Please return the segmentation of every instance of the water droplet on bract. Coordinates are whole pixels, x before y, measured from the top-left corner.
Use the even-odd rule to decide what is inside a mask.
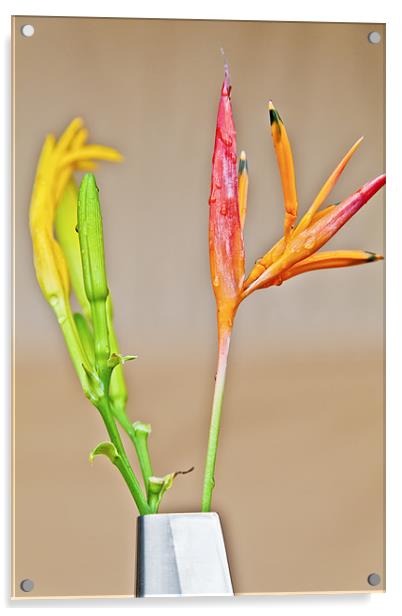
[[[219,285],[219,280],[217,276],[215,276],[213,280],[213,285],[214,287],[218,287]]]
[[[62,316],[57,319],[59,324],[59,325],[63,325],[66,321],[67,320],[65,316]]]
[[[314,247],[315,243],[315,239],[311,237],[312,238],[307,239],[307,240],[304,245],[304,248],[308,250]]]
[[[227,207],[228,206],[224,205],[220,208],[220,213],[222,216],[226,216],[227,214]]]

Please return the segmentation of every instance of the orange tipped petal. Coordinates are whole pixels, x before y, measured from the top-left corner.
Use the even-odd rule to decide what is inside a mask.
[[[298,234],[308,227],[311,223],[315,214],[324,202],[335,185],[352,156],[363,140],[361,136],[355,143],[346,154],[332,173],[328,178],[322,187],[310,208],[302,218],[299,224],[295,230],[295,234]]]
[[[284,281],[300,274],[312,271],[324,269],[335,268],[348,267],[376,261],[383,259],[383,256],[368,251],[354,250],[340,250],[317,253],[297,263],[287,270],[284,271],[277,279],[266,285],[267,286],[274,284],[280,284]]]
[[[247,209],[247,205],[248,183],[249,183],[248,176],[248,168],[246,154],[243,150],[240,155],[238,175],[238,192],[239,210],[241,229],[244,230],[244,225]]]
[[[275,262],[255,281],[251,284],[243,295],[247,295],[256,289],[270,282],[297,263],[305,259],[317,251],[384,185],[386,180],[385,175],[382,175],[367,183],[357,191],[334,208],[328,215],[323,217],[299,234],[290,240],[282,256]]]
[[[228,71],[226,71],[221,93],[217,118],[215,142],[212,164],[211,192],[209,202],[210,207],[209,224],[209,242],[210,262],[212,282],[218,309],[218,319],[225,318],[236,307],[239,301],[244,278],[244,250],[238,199],[238,184],[236,142],[236,133],[233,120],[230,98],[230,88]]]
[[[284,231],[286,241],[296,221],[297,215],[298,205],[295,176],[293,158],[290,144],[285,127],[279,114],[270,100],[268,107],[270,118],[272,136],[280,174],[284,199],[285,214]]]

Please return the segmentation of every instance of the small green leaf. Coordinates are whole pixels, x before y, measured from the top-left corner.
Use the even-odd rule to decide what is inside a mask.
[[[132,355],[128,355],[124,356],[118,353],[112,353],[109,358],[107,363],[108,367],[113,368],[121,364],[122,365],[127,361],[134,360],[138,358],[138,356]]]
[[[95,457],[99,455],[104,455],[109,458],[112,463],[116,464],[119,458],[120,457],[114,444],[110,442],[102,442],[96,446],[95,449],[90,452],[89,457],[90,462],[92,463]]]
[[[185,471],[178,471],[168,474],[163,477],[159,477],[153,476],[149,477],[148,483],[149,487],[149,502],[154,512],[158,512],[159,506],[163,496],[167,490],[171,488],[174,480],[177,475],[182,474],[186,474],[194,470],[194,466],[189,469]]]

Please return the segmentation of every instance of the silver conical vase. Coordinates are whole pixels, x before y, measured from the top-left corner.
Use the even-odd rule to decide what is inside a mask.
[[[137,517],[137,552],[136,597],[187,596],[233,596],[233,590],[220,520],[216,512],[199,513],[175,513],[146,515]]]

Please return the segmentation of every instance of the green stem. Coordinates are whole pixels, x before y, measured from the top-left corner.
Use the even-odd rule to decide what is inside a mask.
[[[91,398],[98,409],[104,421],[107,431],[119,455],[119,459],[116,463],[135,501],[141,515],[151,513],[151,509],[144,496],[140,485],[132,469],[126,453],[112,413],[107,395],[102,395],[96,403],[88,381],[88,377],[83,367],[84,363],[88,365],[88,359],[82,345],[69,305],[67,303],[60,312],[55,305],[53,307],[55,311],[70,355],[74,366],[84,391]],[[104,363],[103,359],[107,354],[104,348],[98,348],[98,361],[100,358],[102,367]],[[105,380],[102,385],[107,386],[107,369],[104,373]],[[102,308],[98,306],[97,313],[102,313]]]
[[[118,453],[120,460],[116,463],[137,505],[140,515],[148,514],[152,512],[143,493],[140,485],[132,469],[126,453],[117,427],[107,399],[103,398],[99,403],[98,408],[104,421],[108,434]]]
[[[69,303],[65,302],[61,308],[53,304],[52,307],[57,317],[71,360],[85,394],[88,395],[90,389],[88,381],[88,377],[83,367],[84,364],[88,368],[90,366],[87,355],[80,339]]]
[[[149,477],[153,476],[153,471],[147,443],[148,437],[148,433],[142,430],[136,429],[136,424],[132,424],[125,413],[124,409],[118,410],[114,404],[116,418],[131,440],[135,448],[141,471],[145,488],[148,496],[149,481]],[[142,421],[137,424],[146,426],[148,424],[142,424]]]
[[[221,416],[228,355],[229,351],[231,334],[230,330],[226,330],[219,338],[218,361],[213,402],[210,426],[204,478],[204,484],[202,500],[202,512],[209,512],[211,509],[212,492],[215,485],[214,474],[216,459]]]
[[[113,404],[113,407],[125,415],[128,396],[122,365],[118,365],[114,369],[111,376],[109,391],[109,396]],[[111,353],[119,353],[119,346],[113,322],[113,307],[110,292],[109,293],[106,301],[107,323],[109,336],[110,350]]]
[[[147,443],[147,435],[143,434],[136,434],[134,430],[130,430],[129,435],[135,447],[146,491],[148,496],[149,484],[149,477],[153,476],[153,471],[149,453]]]
[[[106,300],[102,298],[98,300],[90,301],[94,336],[94,344],[95,364],[98,374],[104,385],[106,394],[109,394],[109,388],[112,369],[108,366],[108,362],[110,355],[110,349],[106,309]]]

